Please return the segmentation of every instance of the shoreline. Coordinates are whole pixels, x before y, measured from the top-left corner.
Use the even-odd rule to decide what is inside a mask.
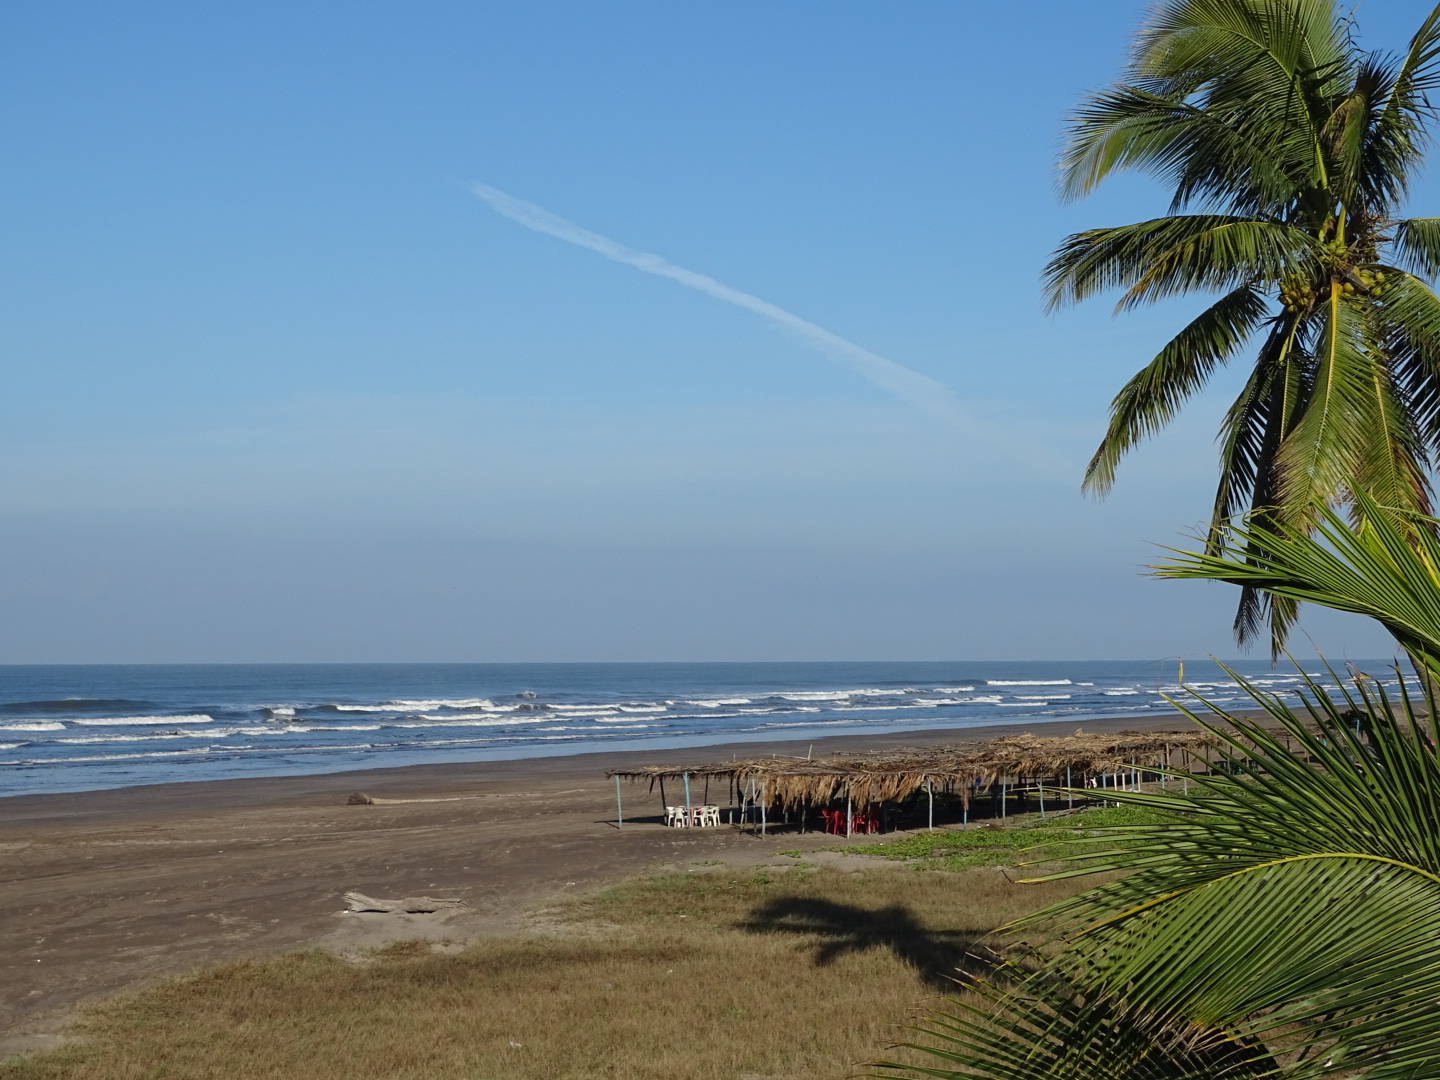
[[[360,790],[382,795],[412,786],[483,780],[516,779],[527,773],[540,780],[603,774],[607,769],[630,764],[708,763],[724,757],[806,756],[812,747],[815,754],[977,742],[1008,734],[1067,735],[1078,729],[1096,733],[1184,729],[1192,722],[1180,712],[1160,711],[1143,715],[1035,722],[1016,721],[963,728],[940,728],[795,739],[759,739],[713,742],[649,749],[638,748],[471,759],[259,776],[148,783],[81,790],[0,795],[0,808],[6,827],[26,822],[81,819],[88,814],[166,814],[198,801],[210,810],[252,808],[277,800],[320,796]],[[62,809],[57,803],[76,804]]]

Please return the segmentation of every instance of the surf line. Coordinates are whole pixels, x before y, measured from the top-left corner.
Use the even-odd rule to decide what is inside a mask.
[[[610,260],[664,278],[759,315],[908,404],[946,422],[974,429],[974,424],[949,386],[853,343],[817,325],[756,296],[737,290],[705,275],[680,267],[655,254],[638,251],[580,226],[541,207],[479,182],[471,184],[472,192],[502,216],[529,229],[594,252]]]

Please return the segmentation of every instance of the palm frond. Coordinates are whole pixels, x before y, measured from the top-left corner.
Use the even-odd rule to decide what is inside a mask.
[[[1398,264],[1421,275],[1432,276],[1440,272],[1440,217],[1404,219],[1395,223],[1393,238],[1393,250]]]
[[[1125,453],[1140,440],[1159,431],[1173,417],[1185,400],[1201,389],[1219,364],[1225,363],[1241,347],[1269,313],[1264,297],[1247,284],[1227,295],[1196,318],[1161,350],[1154,360],[1129,381],[1112,402],[1109,427],[1086,472],[1084,487],[1103,494],[1113,485],[1116,467]]]
[[[1094,95],[1074,111],[1060,165],[1062,196],[1070,201],[1090,194],[1110,173],[1128,169],[1142,172],[1173,186],[1172,214],[1195,202],[1240,216],[1250,216],[1293,198],[1296,185],[1261,132],[1240,127],[1185,100],[1157,95],[1137,86],[1118,85]]]
[[[1221,429],[1220,477],[1211,523],[1212,541],[1218,540],[1218,529],[1243,510],[1273,506],[1276,484],[1274,456],[1284,435],[1293,427],[1295,417],[1309,393],[1311,360],[1297,340],[1296,320],[1276,321],[1261,348],[1255,367],[1237,399],[1228,410]]]
[[[1338,287],[1332,287],[1326,301],[1322,333],[1316,347],[1315,372],[1308,399],[1293,428],[1285,434],[1277,452],[1277,506],[1284,521],[1307,523],[1316,507],[1333,502],[1348,490],[1358,473],[1371,425],[1375,423],[1372,392],[1376,377],[1374,353],[1366,347],[1364,306],[1340,295]]]
[[[1121,287],[1129,289],[1121,307],[1194,291],[1229,291],[1246,284],[1278,282],[1293,277],[1318,274],[1323,251],[1313,236],[1287,225],[1223,215],[1175,215],[1124,226],[1089,230],[1067,238],[1045,269],[1047,304],[1052,309],[1080,301],[1110,288]]]
[[[1229,527],[1229,545],[1220,553],[1174,551],[1174,556],[1155,568],[1160,578],[1218,580],[1373,618],[1383,624],[1418,665],[1440,675],[1440,544],[1435,538],[1436,519],[1383,508],[1363,492],[1355,492],[1355,502],[1363,524],[1352,527],[1331,508],[1317,508],[1315,537],[1302,528],[1252,523]]]
[[[1198,789],[1193,799],[1168,793],[1116,793],[1121,801],[1170,811],[1174,824],[1113,830],[1110,851],[1077,853],[1078,873],[1125,869],[1130,873],[1027,919],[1021,928],[1057,935],[1068,944],[1052,965],[1070,981],[1123,997],[1131,1007],[1171,1024],[1223,1029],[1287,1054],[1323,1047],[1327,1059],[1348,1069],[1375,1066],[1402,1076],[1440,1050],[1440,1028],[1433,1023],[1433,1002],[1440,993],[1440,940],[1433,932],[1440,913],[1440,765],[1430,731],[1407,694],[1396,704],[1366,680],[1336,698],[1310,680],[1300,713],[1229,672],[1263,710],[1265,723],[1209,706],[1216,720],[1190,715],[1210,732],[1225,768],[1190,781]]]
[[[966,996],[926,1015],[916,1027],[917,1039],[899,1046],[918,1053],[915,1062],[874,1062],[886,1077],[972,1078],[976,1080],[1034,1080],[1039,1077],[1083,1077],[1087,1080],[1256,1080],[1271,1073],[1275,1064],[1264,1045],[1238,1040],[1222,1029],[1199,1030],[1195,1025],[1175,1025],[1128,1005],[1123,996],[1098,992],[1094,986],[1077,985],[1058,973],[1003,970],[1011,981],[977,980],[968,983]]]
[[[1391,361],[1397,393],[1403,398],[1406,413],[1426,454],[1431,456],[1440,446],[1440,299],[1424,282],[1392,269],[1395,280],[1386,286],[1379,312],[1382,336],[1381,347]]]

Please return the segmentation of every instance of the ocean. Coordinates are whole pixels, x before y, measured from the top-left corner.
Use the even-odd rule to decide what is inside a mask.
[[[906,731],[967,728],[1151,714],[1172,708],[1162,696],[1181,694],[1176,661],[487,664],[99,665],[0,666],[0,795],[87,790],[166,782],[318,773],[404,765],[860,734],[891,734],[902,743]],[[1186,664],[1186,686],[1224,707],[1249,701],[1211,661]],[[1269,692],[1290,695],[1302,680],[1298,672],[1242,660],[1233,666]],[[1394,687],[1387,660],[1359,664]],[[1329,684],[1322,666],[1305,669]]]

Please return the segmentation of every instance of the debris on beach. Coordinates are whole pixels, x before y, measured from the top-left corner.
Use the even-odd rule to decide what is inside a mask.
[[[352,793],[348,796],[347,805],[374,805],[375,801],[372,797],[365,793],[357,791]]]
[[[385,913],[426,914],[465,906],[463,900],[456,898],[409,897],[396,900],[387,900],[374,898],[358,892],[352,891],[345,893],[343,897],[350,912],[361,913]]]

